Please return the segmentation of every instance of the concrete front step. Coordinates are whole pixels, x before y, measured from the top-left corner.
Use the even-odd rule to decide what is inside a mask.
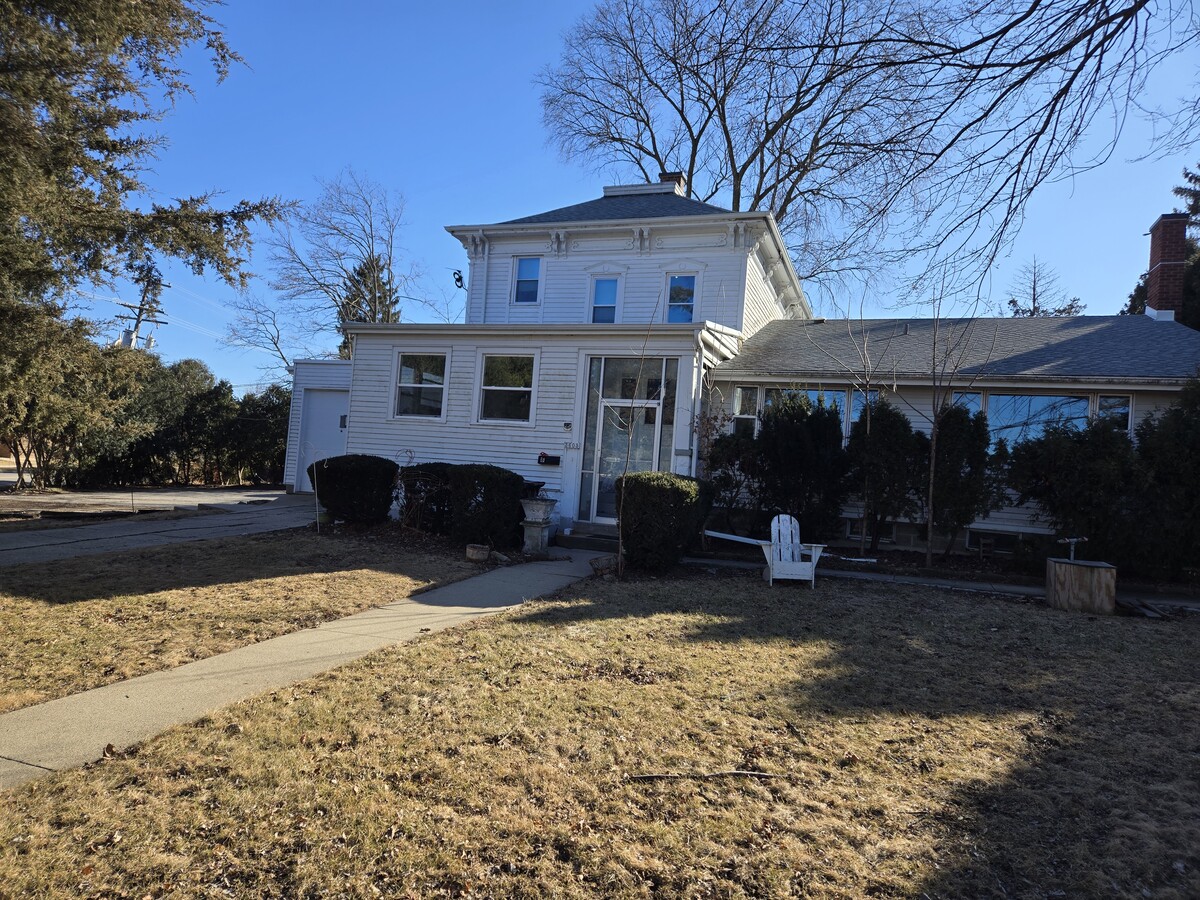
[[[616,554],[618,548],[618,541],[615,535],[587,533],[574,533],[570,535],[565,535],[560,532],[555,537],[554,542],[556,546],[568,549],[593,550]]]

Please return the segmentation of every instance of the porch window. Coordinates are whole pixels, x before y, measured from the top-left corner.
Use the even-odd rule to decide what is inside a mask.
[[[1061,424],[1082,427],[1088,422],[1089,400],[1087,396],[989,393],[987,412],[993,446],[1003,438],[1010,448],[1020,441],[1039,438],[1048,426]]]
[[[1098,399],[1097,412],[1097,419],[1111,422],[1122,430],[1128,431],[1131,423],[1131,398],[1127,395],[1100,395]]]
[[[513,355],[492,355],[484,354],[482,358],[482,374],[479,410],[479,421],[509,421],[528,422],[531,418],[535,363],[535,356]]]
[[[443,353],[400,353],[399,360],[395,412],[395,416],[413,416],[439,418],[443,417],[447,355]]]
[[[670,275],[668,279],[668,300],[667,323],[689,323],[693,322],[696,275]]]
[[[983,409],[982,393],[978,392],[970,392],[956,391],[953,395],[953,405],[963,407],[972,417]]]
[[[618,279],[614,277],[603,277],[592,280],[592,299],[591,322],[599,324],[612,324],[616,322]]]
[[[517,258],[515,262],[516,269],[514,291],[514,303],[535,303],[539,301],[540,271],[541,257],[527,257],[525,258]]]
[[[849,435],[849,429],[861,416],[864,408],[868,403],[874,405],[878,398],[878,390],[874,389],[865,392],[859,389],[853,389],[851,397],[850,418],[847,424],[846,434]]]

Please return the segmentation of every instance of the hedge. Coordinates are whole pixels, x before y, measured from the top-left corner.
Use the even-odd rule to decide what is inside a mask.
[[[395,478],[399,467],[395,461],[381,457],[359,454],[349,454],[316,461],[308,467],[307,474],[314,487],[319,502],[334,518],[356,524],[375,524],[386,520],[394,497]]]
[[[400,513],[403,523],[428,532],[450,536],[455,542],[485,544],[500,548],[510,548],[520,544],[523,513],[519,502],[527,486],[522,476],[501,467],[481,464],[456,465],[443,462],[432,462],[406,467],[400,471],[399,481],[401,485]]]
[[[523,477],[497,465],[451,465],[449,474],[451,506],[450,536],[457,542],[465,544],[488,544],[495,547],[508,548],[519,545],[521,538],[522,509],[520,503],[525,483]]]

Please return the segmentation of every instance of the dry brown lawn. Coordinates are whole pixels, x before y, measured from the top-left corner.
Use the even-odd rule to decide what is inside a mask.
[[[433,583],[444,583],[478,572],[476,567],[453,557],[447,548],[393,528],[357,535],[303,530],[184,544],[0,569],[0,712],[199,659],[405,597]]]
[[[694,572],[671,579],[581,584],[561,597],[379,653],[330,674],[240,704],[84,770],[51,776],[6,795],[0,823],[0,897],[664,897],[1188,898],[1200,896],[1200,617],[1162,622],[1093,618],[1000,599],[923,589],[820,580],[817,589]]]

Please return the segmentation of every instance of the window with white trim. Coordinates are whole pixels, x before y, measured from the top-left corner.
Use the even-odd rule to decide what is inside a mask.
[[[673,274],[668,276],[668,294],[667,323],[689,323],[693,322],[696,284],[696,274]]]
[[[617,314],[617,299],[619,284],[619,279],[615,276],[593,277],[591,284],[591,322],[598,324],[612,324],[616,322]]]
[[[1097,419],[1111,422],[1122,430],[1128,431],[1131,423],[1131,397],[1127,395],[1099,395],[1097,403]]]
[[[748,437],[754,437],[757,428],[758,410],[758,386],[736,386],[734,394],[733,417],[733,434]]]
[[[441,418],[444,412],[445,390],[447,367],[447,355],[443,353],[400,353],[399,360],[394,416]]]
[[[993,449],[1002,438],[1010,449],[1021,441],[1035,439],[1041,436],[1048,426],[1055,425],[1082,427],[1087,423],[1089,411],[1089,397],[1084,395],[1016,394],[989,392],[987,407],[987,414]]]
[[[515,355],[483,354],[482,359],[482,369],[478,421],[525,422],[531,421],[535,366],[535,357],[531,355]]]
[[[515,259],[514,288],[513,299],[515,303],[538,303],[540,295],[540,281],[541,257],[520,257]]]

